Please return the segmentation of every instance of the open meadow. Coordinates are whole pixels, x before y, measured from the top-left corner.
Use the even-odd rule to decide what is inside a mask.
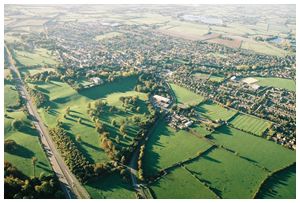
[[[269,86],[277,88],[285,89],[291,91],[295,91],[296,89],[296,84],[294,80],[290,79],[281,78],[267,77],[254,77],[259,81],[255,83],[261,86]]]
[[[203,98],[201,95],[194,93],[191,91],[185,88],[175,84],[170,84],[172,89],[175,94],[177,102],[185,105],[189,105],[193,106],[198,104],[204,100],[204,96]]]
[[[218,197],[202,183],[194,177],[186,170],[180,167],[172,171],[161,179],[151,185],[151,188],[154,193],[155,197],[161,199],[195,199],[199,198],[200,199],[214,199]]]
[[[215,121],[220,119],[226,121],[230,119],[232,117],[237,113],[237,111],[229,109],[222,107],[219,105],[209,101],[202,103],[199,105],[195,107],[196,112],[198,112],[202,115],[211,120]]]

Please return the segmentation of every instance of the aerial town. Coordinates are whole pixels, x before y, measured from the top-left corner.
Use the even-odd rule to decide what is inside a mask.
[[[196,5],[11,5],[5,5],[4,16],[4,198],[9,199],[136,199],[296,199],[296,5]]]

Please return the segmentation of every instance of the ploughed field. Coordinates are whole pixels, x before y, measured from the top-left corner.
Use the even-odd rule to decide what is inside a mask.
[[[146,145],[145,154],[143,161],[144,175],[149,182],[149,186],[155,198],[295,198],[295,171],[289,168],[296,162],[296,153],[293,151],[271,141],[259,136],[264,131],[270,127],[271,123],[265,120],[255,117],[249,115],[239,114],[235,110],[227,109],[212,102],[207,101],[194,107],[199,117],[204,117],[213,121],[220,119],[229,121],[228,125],[223,125],[217,128],[212,132],[207,131],[204,124],[194,123],[189,131],[183,130],[176,130],[168,126],[165,121],[161,121],[151,135]],[[179,96],[190,94],[190,91],[184,88],[175,86],[178,94],[178,89],[180,89]],[[184,97],[185,101],[189,102],[188,97]]]

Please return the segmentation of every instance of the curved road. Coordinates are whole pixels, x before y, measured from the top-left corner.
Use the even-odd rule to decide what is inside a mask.
[[[34,104],[33,103],[27,91],[23,82],[20,74],[18,70],[15,66],[11,54],[6,45],[5,44],[5,48],[7,52],[9,67],[12,72],[17,76],[14,78],[16,82],[16,87],[19,91],[20,95],[26,102],[26,106],[30,115],[31,115],[34,120],[33,122],[40,135],[40,139],[42,146],[44,149],[52,166],[53,170],[57,176],[61,184],[63,190],[67,198],[71,199],[75,198],[88,199],[91,197],[90,196],[83,186],[80,183],[77,179],[68,168],[60,154],[56,148],[49,134],[47,129],[41,119]]]

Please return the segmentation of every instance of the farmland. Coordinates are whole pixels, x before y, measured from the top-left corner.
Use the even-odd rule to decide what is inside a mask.
[[[185,39],[192,40],[201,40],[203,35],[207,34],[208,32],[208,26],[206,25],[202,25],[184,22],[176,21],[172,21],[172,23],[170,23],[166,26],[159,29],[159,32],[169,35]]]
[[[189,172],[182,168],[178,168],[173,171],[169,174],[165,176],[157,182],[154,183],[151,187],[151,188],[154,192],[156,198],[165,199],[192,199],[199,198],[204,199],[213,198],[217,198],[215,194],[206,187],[198,180],[189,173]]]
[[[88,182],[85,187],[93,199],[133,199],[135,198],[135,194],[132,188],[128,186],[128,184],[122,182],[122,181],[119,175],[115,173],[112,174],[101,179],[98,179]]]
[[[295,152],[285,148],[273,142],[267,140],[241,131],[236,129],[225,126],[223,126],[216,131],[211,135],[214,142],[235,151],[242,157],[251,162],[267,168],[268,170],[275,171],[287,166],[292,163],[296,161],[295,158]],[[270,157],[276,157],[276,159],[270,159]]]
[[[15,56],[16,54],[16,60],[25,66],[44,65],[50,64],[51,65],[57,65],[58,63],[57,59],[49,53],[49,51],[45,49],[41,48],[37,49],[36,48],[33,52],[23,51],[16,51]]]
[[[271,126],[271,123],[262,119],[255,117],[243,114],[239,114],[230,122],[234,127],[242,130],[248,132],[261,136],[264,132],[265,130]]]
[[[232,153],[222,149],[215,149],[204,155],[204,154],[197,160],[190,163],[186,165],[187,169],[189,170],[202,180],[207,183],[223,198],[251,198],[254,194],[262,181],[266,178],[267,172],[258,167],[254,165],[250,162],[242,159]]]
[[[154,175],[162,169],[169,167],[177,162],[196,156],[198,152],[204,151],[211,147],[209,143],[203,140],[199,139],[195,136],[183,130],[177,132],[172,128],[167,126],[167,124],[162,120],[155,129],[150,138],[146,146],[145,155],[144,159],[145,165],[144,169],[145,171],[145,175],[148,176]]]
[[[296,165],[293,165],[279,172],[274,174],[273,176],[269,177],[260,190],[260,191],[257,196],[257,198],[272,199],[272,198],[281,199],[290,199],[294,197],[296,197]]]
[[[40,145],[37,131],[31,127],[31,121],[27,119],[26,115],[20,110],[17,110],[13,112],[8,112],[4,113],[7,115],[4,119],[4,131],[5,135],[4,138],[5,140],[9,139],[14,140],[17,144],[17,149],[11,152],[5,152],[4,159],[10,162],[18,168],[22,169],[22,172],[29,177],[33,175],[32,157],[36,157],[38,160],[36,167],[36,175],[38,175],[42,172],[46,174],[53,173],[51,168],[44,152]],[[5,107],[5,111],[9,105],[16,105],[18,94],[15,90],[11,89],[14,86],[5,84],[5,95],[4,103]],[[15,120],[19,120],[23,122],[23,126],[19,130],[12,127],[12,122]]]
[[[261,86],[270,86],[272,87],[285,89],[291,91],[295,91],[296,89],[296,85],[295,81],[291,80],[292,79],[279,78],[267,77],[269,78],[259,77],[254,77],[259,81],[255,83]]]
[[[4,10],[4,158],[28,177],[19,177],[14,168],[6,162],[4,170],[4,198],[32,199],[38,198],[101,199],[249,199],[257,198],[286,199],[296,198],[296,5],[188,5],[165,4],[73,5],[22,5],[6,4]],[[40,173],[53,174],[51,181]],[[62,184],[54,184],[56,176]],[[55,185],[59,193],[51,189]]]
[[[263,54],[276,56],[280,56],[282,57],[288,54],[285,50],[280,49],[270,44],[261,42],[249,41],[243,41],[241,47],[243,49],[251,50],[252,51]]]
[[[196,105],[200,103],[204,99],[201,95],[197,94],[196,94],[185,88],[179,86],[175,84],[171,84],[171,87],[174,92],[177,99],[177,103],[180,103],[186,105]]]
[[[197,112],[201,113],[201,115],[203,115],[211,120],[219,120],[219,119],[227,121],[228,120],[237,113],[235,110],[225,109],[227,108],[222,107],[219,105],[209,101],[199,105],[195,108]]]

